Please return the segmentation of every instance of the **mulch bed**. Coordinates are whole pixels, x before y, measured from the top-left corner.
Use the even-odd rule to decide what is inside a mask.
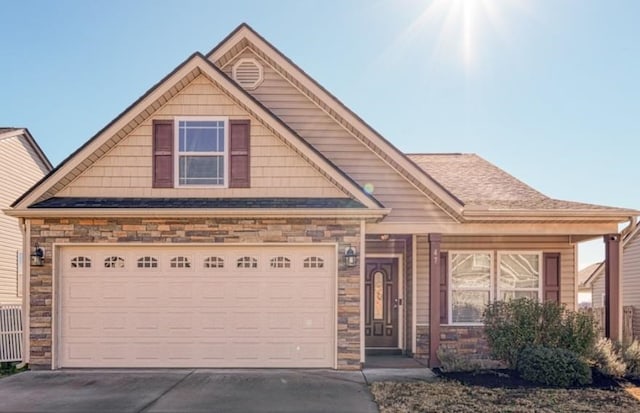
[[[474,372],[463,372],[447,373],[434,369],[441,379],[429,382],[424,381],[404,382],[373,382],[370,388],[381,413],[413,413],[417,412],[432,413],[606,413],[640,413],[640,402],[622,388],[635,385],[630,380],[619,383],[594,371],[593,382],[590,386],[577,388],[560,388],[546,387],[521,379],[514,370],[486,370]]]
[[[450,380],[454,380],[466,385],[479,386],[490,388],[544,388],[545,386],[522,379],[515,370],[505,369],[484,370],[471,372],[444,372],[437,368],[432,370],[440,377]],[[580,388],[613,389],[628,384],[635,384],[631,382],[620,382],[608,377],[604,376],[594,369],[592,373],[593,375],[593,383]]]

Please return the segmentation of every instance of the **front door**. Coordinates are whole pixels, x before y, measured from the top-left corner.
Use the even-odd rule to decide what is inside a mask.
[[[397,258],[366,258],[365,288],[365,347],[389,347],[398,348],[398,310],[399,306],[398,295],[398,272]]]

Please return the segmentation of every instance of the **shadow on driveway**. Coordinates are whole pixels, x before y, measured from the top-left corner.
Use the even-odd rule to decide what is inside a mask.
[[[369,413],[378,411],[361,372],[341,372],[330,370],[181,370],[87,370],[31,371],[0,379],[0,412],[123,412],[338,412]]]

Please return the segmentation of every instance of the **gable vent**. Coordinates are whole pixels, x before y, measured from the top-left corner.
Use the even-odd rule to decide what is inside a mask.
[[[253,89],[260,85],[263,79],[263,68],[254,58],[243,58],[234,64],[232,74],[235,81],[241,86],[246,89]]]

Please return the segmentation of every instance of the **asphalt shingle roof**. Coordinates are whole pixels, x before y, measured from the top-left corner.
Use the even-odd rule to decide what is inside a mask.
[[[87,198],[65,197],[53,197],[33,205],[29,208],[98,208],[157,208],[162,209],[173,208],[234,209],[275,209],[299,209],[314,208],[329,209],[366,208],[360,202],[347,198]]]
[[[14,131],[19,129],[21,128],[7,127],[0,127],[0,134],[7,132]]]
[[[614,208],[590,204],[553,199],[539,192],[501,169],[475,154],[455,154],[407,154],[412,161],[464,203],[467,208],[506,210],[534,209],[539,210],[619,210]]]

